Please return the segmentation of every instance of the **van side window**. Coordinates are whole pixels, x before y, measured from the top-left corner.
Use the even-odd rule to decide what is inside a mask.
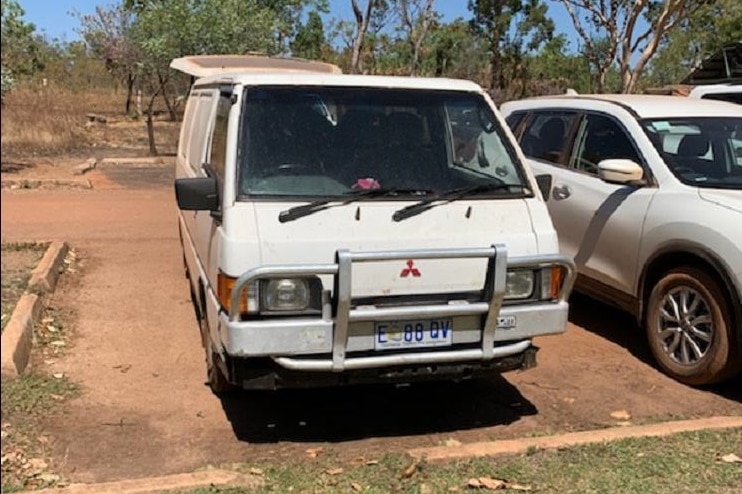
[[[520,183],[522,180],[515,164],[517,162],[507,145],[503,135],[502,130],[493,116],[482,110],[475,100],[456,100],[452,99],[444,104],[449,123],[452,139],[453,161],[454,165],[485,174],[507,183]]]
[[[187,102],[180,134],[179,139],[180,142],[187,142],[188,137],[191,135],[191,130],[193,125],[194,115],[198,103],[198,99],[192,93]],[[186,160],[188,159],[188,146],[179,146],[179,152],[181,157]]]
[[[226,155],[226,150],[228,123],[229,112],[232,105],[230,95],[221,95],[217,104],[216,115],[211,137],[209,157],[208,162],[212,170],[220,179],[224,179]]]
[[[208,131],[212,121],[212,113],[215,101],[215,90],[207,90],[202,92],[197,96],[191,132],[191,139],[188,150],[188,163],[193,170],[200,171],[205,160],[205,152],[207,144],[207,138],[212,134]]]
[[[531,118],[519,139],[521,147],[525,155],[529,157],[557,164],[563,163],[566,153],[566,149],[569,144],[570,130],[578,117],[576,112],[538,112]]]

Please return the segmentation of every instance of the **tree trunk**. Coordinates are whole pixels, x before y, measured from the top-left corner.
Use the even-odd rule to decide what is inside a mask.
[[[149,105],[147,111],[147,117],[146,121],[148,138],[149,146],[149,152],[150,156],[158,156],[158,151],[156,145],[154,131],[153,105]]]
[[[160,86],[159,90],[166,106],[169,114],[170,121],[177,122],[177,115],[173,104],[168,96],[167,91],[167,84],[169,81],[169,77],[161,75],[158,69],[158,79]]]
[[[499,44],[494,43],[492,49],[490,56],[491,71],[490,84],[490,89],[503,89],[502,59],[502,55],[499,48]]]
[[[606,68],[602,67],[598,67],[598,73],[596,79],[596,92],[600,94],[605,93],[606,87],[607,72],[608,72]]]
[[[128,116],[131,114],[131,107],[134,95],[134,85],[136,78],[132,72],[126,75],[127,93],[125,108],[125,115]]]
[[[370,20],[375,0],[367,0],[365,15],[358,4],[357,0],[351,0],[352,9],[356,20],[357,30],[356,35],[353,41],[351,60],[350,73],[354,74],[361,73],[362,69],[362,54],[363,44]]]
[[[153,93],[149,99],[147,110],[147,117],[146,121],[148,138],[149,144],[149,152],[151,156],[158,156],[158,151],[156,145],[155,139],[154,124],[154,103],[161,89],[160,85]]]

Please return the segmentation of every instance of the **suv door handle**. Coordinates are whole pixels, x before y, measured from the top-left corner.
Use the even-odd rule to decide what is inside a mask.
[[[561,200],[569,198],[571,195],[571,188],[567,185],[557,185],[552,190],[552,195],[555,200]]]

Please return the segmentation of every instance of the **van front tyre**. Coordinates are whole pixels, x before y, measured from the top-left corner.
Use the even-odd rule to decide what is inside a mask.
[[[202,318],[200,322],[202,337],[202,341],[205,353],[207,384],[215,395],[220,397],[233,392],[236,388],[232,385],[224,374],[217,362],[220,358],[213,346],[206,322]]]
[[[740,369],[735,354],[732,314],[723,291],[715,279],[702,270],[692,267],[683,267],[672,270],[665,274],[653,288],[648,300],[645,324],[650,348],[657,362],[666,373],[678,381],[694,386],[714,384],[730,377]]]
[[[216,363],[216,361],[219,357],[214,353],[212,353],[210,359],[207,353],[207,383],[214,394],[221,397],[232,392],[235,388],[228,380],[222,371]]]

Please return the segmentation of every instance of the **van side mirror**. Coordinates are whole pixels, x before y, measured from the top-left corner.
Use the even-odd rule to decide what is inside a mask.
[[[219,209],[219,197],[216,177],[196,177],[194,178],[181,178],[175,180],[175,193],[178,206],[181,210],[204,211],[215,211]]]
[[[549,201],[553,180],[552,175],[548,174],[541,174],[535,176],[536,181],[539,189],[545,201]]]
[[[644,175],[644,171],[642,167],[634,161],[627,159],[607,159],[598,162],[598,175],[605,182],[617,184],[637,184],[643,182]]]

